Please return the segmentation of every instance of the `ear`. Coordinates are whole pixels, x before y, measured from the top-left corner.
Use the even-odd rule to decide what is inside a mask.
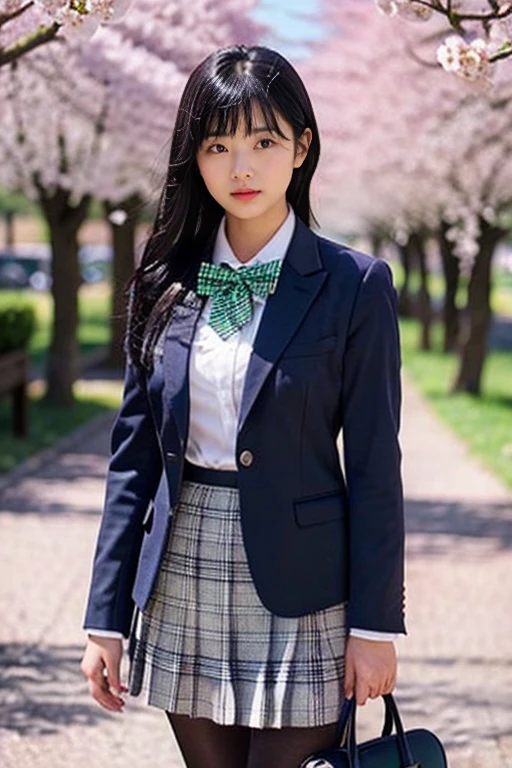
[[[294,162],[294,168],[299,168],[303,163],[307,155],[312,138],[312,130],[307,127],[297,142],[297,145]]]

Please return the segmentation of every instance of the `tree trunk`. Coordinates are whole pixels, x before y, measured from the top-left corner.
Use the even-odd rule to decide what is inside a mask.
[[[403,270],[403,281],[398,292],[398,311],[400,316],[405,317],[409,317],[413,314],[412,301],[410,293],[410,288],[409,284],[412,265],[411,262],[411,254],[409,246],[409,242],[403,245],[397,244],[398,253]]]
[[[15,242],[14,223],[15,216],[14,211],[8,210],[4,213],[5,225],[5,245],[8,250],[13,247]]]
[[[135,195],[116,205],[105,203],[105,211],[108,216],[113,210],[123,210],[127,215],[126,221],[120,225],[110,222],[111,230],[113,251],[112,272],[112,293],[110,326],[111,330],[111,336],[108,360],[108,365],[115,368],[121,368],[124,364],[124,341],[126,330],[126,288],[135,268],[135,245],[137,221],[142,205],[142,200]]]
[[[449,225],[444,222],[442,222],[438,235],[438,241],[445,284],[445,290],[443,310],[443,350],[446,354],[457,350],[459,338],[459,311],[456,305],[456,296],[458,288],[460,274],[459,261],[453,252],[454,245],[446,236]]]
[[[428,287],[428,272],[427,255],[425,249],[424,237],[416,232],[410,235],[410,246],[415,252],[420,272],[420,284],[418,308],[418,314],[421,328],[420,339],[420,350],[431,350],[431,332],[432,314],[431,299]]]
[[[78,232],[87,215],[90,199],[87,195],[75,206],[70,205],[70,191],[59,188],[50,192],[38,186],[41,207],[49,226],[52,251],[52,260],[51,273],[52,277],[53,317],[50,346],[47,358],[47,384],[45,400],[50,403],[61,406],[69,406],[74,402],[73,386],[78,374],[78,351],[77,338],[78,316],[78,292],[80,284],[80,274],[78,256]]]
[[[370,234],[371,254],[378,258],[380,255],[383,243],[383,239],[381,235],[376,231],[372,231]]]
[[[491,290],[492,259],[497,245],[507,232],[482,220],[480,220],[481,232],[479,239],[480,247],[474,263],[468,289],[467,311],[464,317],[462,333],[462,347],[458,374],[453,387],[453,391],[463,391],[476,395],[481,395],[481,380],[487,352],[487,341],[491,318],[490,296]]]

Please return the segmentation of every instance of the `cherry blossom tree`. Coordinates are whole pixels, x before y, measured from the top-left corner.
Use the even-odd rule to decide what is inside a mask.
[[[445,70],[472,81],[488,79],[492,73],[493,63],[512,56],[512,2],[507,0],[451,0],[374,0],[377,7],[383,14],[411,21],[429,21],[433,16],[441,17],[448,28],[450,27],[458,34],[452,34],[438,47],[437,60]]]
[[[102,176],[97,178],[96,196],[103,201],[111,227],[114,250],[114,271],[110,363],[119,365],[123,362],[122,340],[124,336],[124,287],[134,268],[135,232],[137,220],[146,202],[155,200],[165,177],[167,158],[165,154],[170,138],[176,108],[188,75],[198,62],[214,49],[233,42],[256,42],[265,29],[248,15],[256,0],[232,0],[225,4],[213,4],[208,0],[196,0],[194,5],[185,6],[182,0],[155,4],[154,0],[138,0],[121,22],[99,31],[90,45],[84,48],[81,59],[88,73],[98,80],[103,80],[105,71],[111,72],[111,62],[120,62],[112,69],[120,76],[111,75],[107,86],[110,92],[110,134],[118,138],[110,143],[101,164]],[[144,86],[133,89],[132,84],[144,77]],[[127,133],[126,126],[135,120],[140,124]],[[138,112],[146,114],[147,118],[139,122]],[[136,55],[144,49],[144,62]],[[132,92],[131,98],[126,98],[127,86]]]
[[[116,246],[121,244],[130,264],[122,264],[123,278],[118,281],[120,287],[133,264],[133,233],[136,216],[144,202],[153,200],[164,176],[167,148],[178,102],[189,70],[214,48],[239,40],[250,41],[260,29],[247,18],[254,0],[227,0],[220,5],[203,0],[136,0],[122,19],[99,29],[87,45],[76,39],[65,46],[41,48],[0,72],[0,97],[8,107],[0,117],[0,146],[7,161],[0,168],[0,183],[12,189],[20,189],[40,203],[51,233],[53,257],[53,293],[55,313],[52,342],[48,357],[47,398],[53,402],[70,403],[73,397],[73,383],[77,374],[77,349],[78,233],[92,197],[103,201],[116,226],[131,237],[116,237]],[[122,291],[116,289],[115,294],[119,309]]]
[[[343,229],[361,233],[384,233],[418,253],[428,236],[435,235],[442,243],[447,264],[452,265],[455,256],[460,270],[470,275],[469,300],[464,317],[460,368],[454,388],[479,393],[490,317],[489,296],[492,258],[497,242],[506,234],[505,221],[512,203],[512,166],[507,160],[511,152],[512,120],[512,85],[506,73],[507,61],[497,64],[494,89],[468,88],[457,79],[446,78],[438,67],[425,67],[423,62],[429,46],[419,25],[398,24],[374,12],[373,4],[362,0],[348,0],[341,6],[332,0],[325,4],[333,32],[332,40],[322,45],[304,69],[325,135],[319,194],[325,219]]]
[[[100,24],[104,24],[121,15],[127,8],[129,0],[0,0],[0,67],[9,64],[29,52],[56,39],[75,35],[90,36]]]

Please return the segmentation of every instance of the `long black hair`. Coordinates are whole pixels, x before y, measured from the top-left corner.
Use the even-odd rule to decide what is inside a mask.
[[[236,134],[240,119],[244,120],[248,136],[252,130],[253,106],[258,103],[269,130],[282,136],[275,114],[279,114],[292,126],[295,144],[307,128],[312,130],[312,138],[307,155],[300,168],[295,168],[286,194],[288,202],[307,227],[314,220],[310,205],[310,184],[319,159],[320,147],[318,131],[312,105],[302,80],[288,61],[278,53],[265,47],[236,45],[218,50],[206,58],[192,73],[185,87],[178,110],[172,138],[167,176],[154,225],[130,285],[129,321],[126,342],[128,356],[134,364],[151,370],[154,346],[168,320],[172,307],[193,285],[201,259],[212,243],[224,212],[208,191],[197,167],[196,154],[207,135],[223,136]]]

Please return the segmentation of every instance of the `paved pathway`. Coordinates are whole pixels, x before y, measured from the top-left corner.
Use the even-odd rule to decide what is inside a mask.
[[[427,726],[435,730],[447,746],[451,768],[512,768],[512,498],[497,481],[470,459],[461,445],[443,428],[412,389],[406,386],[402,437],[407,503],[407,637],[398,641],[399,675],[396,693],[406,727]],[[107,459],[108,429],[104,427],[50,464],[40,467],[33,476],[19,479],[4,490],[0,502],[0,762],[3,768],[88,768],[99,764],[113,768],[179,768],[183,765],[161,713],[132,700],[121,717],[104,712],[89,699],[78,668],[84,639],[80,629],[91,557],[102,502],[104,473]],[[377,734],[381,716],[381,701],[373,701],[357,711],[360,740]]]

